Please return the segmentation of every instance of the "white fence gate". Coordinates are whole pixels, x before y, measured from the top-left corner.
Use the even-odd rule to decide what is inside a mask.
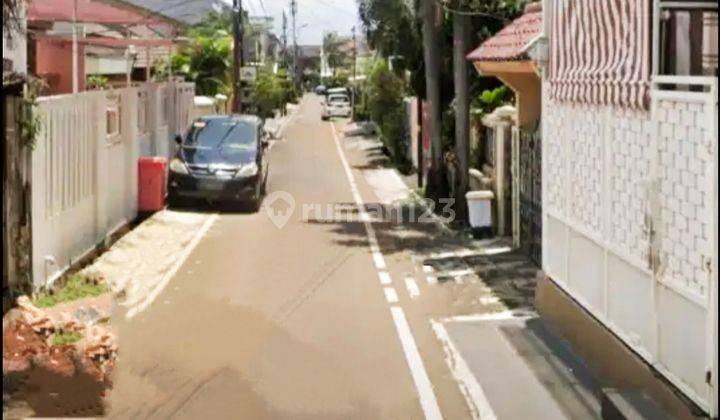
[[[170,142],[170,114],[172,101],[170,99],[170,88],[167,83],[149,85],[149,90],[150,106],[149,113],[151,128],[152,143],[151,152],[152,156],[158,156],[169,157],[171,149]]]
[[[543,268],[552,279],[695,402],[713,415],[717,415],[717,288],[718,162],[717,79],[658,77],[652,91],[652,113],[597,106],[551,103],[544,106],[545,127],[543,145]],[[669,84],[692,85],[705,91],[663,90]]]
[[[137,216],[137,161],[141,155],[157,155],[169,157],[172,152],[169,116],[182,125],[192,104],[194,86],[185,82],[179,89],[182,94],[174,95],[178,84],[149,84],[138,87],[40,98],[39,105],[42,128],[32,155],[32,183],[33,249],[32,268],[34,288],[42,287],[52,283],[71,266],[114,232]]]
[[[175,83],[171,86],[172,90],[172,100],[174,105],[170,108],[173,112],[171,118],[170,140],[174,146],[174,137],[180,134],[184,134],[188,128],[192,120],[194,104],[195,90],[193,83]]]

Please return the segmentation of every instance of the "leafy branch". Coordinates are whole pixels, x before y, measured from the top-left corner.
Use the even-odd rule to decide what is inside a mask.
[[[43,90],[46,86],[43,80],[36,78],[29,78],[26,85],[26,92],[21,101],[20,109],[18,115],[18,122],[21,142],[23,146],[27,147],[32,151],[36,144],[37,137],[42,127],[42,120],[38,108],[38,98]]]

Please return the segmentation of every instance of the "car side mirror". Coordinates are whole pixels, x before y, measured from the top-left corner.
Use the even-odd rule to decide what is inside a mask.
[[[267,149],[269,147],[270,143],[270,141],[266,138],[265,138],[261,140],[261,146],[263,149]]]
[[[175,139],[174,137],[175,142],[177,145],[181,145],[183,140],[181,135],[177,134],[179,135],[175,135]]]

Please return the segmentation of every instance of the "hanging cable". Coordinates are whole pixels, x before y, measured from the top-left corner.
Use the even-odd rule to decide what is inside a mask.
[[[437,4],[441,6],[446,12],[463,16],[475,16],[486,17],[498,20],[504,22],[508,22],[511,20],[506,17],[501,16],[483,12],[477,11],[462,10],[453,8],[447,5],[445,1],[441,0],[435,0]]]

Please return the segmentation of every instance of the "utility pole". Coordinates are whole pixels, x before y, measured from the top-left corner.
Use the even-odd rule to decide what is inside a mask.
[[[287,29],[288,22],[287,24],[287,15],[285,11],[283,9],[282,20],[282,33],[283,55],[283,65],[287,64]]]
[[[297,54],[298,56],[297,33],[296,17],[297,13],[297,0],[290,0],[290,4],[292,21],[293,50],[293,79],[294,83],[297,83],[298,79]]]
[[[444,193],[445,175],[442,153],[441,124],[439,79],[440,73],[439,53],[437,41],[437,30],[436,25],[437,15],[436,0],[422,0],[423,41],[426,83],[426,98],[428,105],[431,146],[431,164],[429,169],[426,190],[426,195],[437,203]]]
[[[356,120],[355,119],[356,98],[357,78],[357,45],[356,26],[352,26],[353,51],[353,82],[351,87],[352,93],[351,97],[352,101],[352,121]]]
[[[455,137],[455,150],[457,161],[455,184],[455,209],[457,220],[461,222],[467,221],[467,206],[465,194],[468,190],[469,178],[469,112],[468,89],[468,72],[466,59],[468,32],[468,16],[456,12],[453,16],[453,55],[454,83],[456,104],[455,117],[456,132]]]
[[[243,55],[243,43],[242,38],[243,34],[242,21],[242,0],[233,0],[233,55],[232,78],[233,90],[232,113],[239,114],[242,110],[242,83],[240,73],[242,67]]]

